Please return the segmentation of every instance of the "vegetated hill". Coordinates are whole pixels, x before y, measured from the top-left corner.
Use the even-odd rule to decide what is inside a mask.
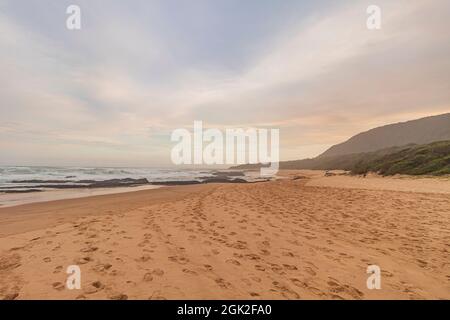
[[[401,123],[392,124],[376,128],[356,135],[345,142],[333,146],[318,157],[327,157],[348,154],[374,151],[395,146],[402,146],[410,144],[425,144],[437,141],[441,141],[450,140],[450,113],[433,116],[405,122]]]
[[[286,161],[280,162],[280,169],[287,169],[296,170],[300,169],[323,170],[345,170],[350,171],[354,168],[355,164],[364,159],[366,160],[379,158],[381,156],[401,150],[408,146],[402,147],[393,147],[369,153],[357,153],[344,155],[325,157],[318,157],[309,159]],[[249,170],[262,168],[262,164],[247,164],[229,168],[232,169],[247,169]]]
[[[411,144],[403,147],[395,147],[387,148],[373,152],[342,155],[301,160],[280,162],[280,169],[305,169],[328,170],[343,170],[350,171],[355,174],[363,174],[369,172],[377,172],[384,175],[404,174],[413,175],[439,175],[450,174],[450,140],[421,145],[415,145]],[[260,163],[252,165],[243,165],[232,168],[234,169],[256,169],[261,167]]]
[[[442,141],[424,145],[410,146],[398,151],[373,158],[363,158],[356,163],[351,171],[357,174],[372,172],[377,172],[383,175],[405,174],[412,175],[441,175],[450,174],[450,141]]]

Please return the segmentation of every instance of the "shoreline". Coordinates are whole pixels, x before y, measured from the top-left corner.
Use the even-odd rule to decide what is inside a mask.
[[[182,177],[171,177],[169,174],[166,179],[157,178],[149,179],[141,177],[136,178],[126,177],[106,179],[76,179],[76,176],[66,176],[65,179],[13,179],[9,180],[4,178],[4,180],[0,185],[0,208],[10,207],[23,204],[65,199],[71,199],[91,196],[129,192],[171,186],[178,186],[208,184],[213,183],[249,183],[264,182],[268,180],[243,171],[217,170],[212,170],[209,172],[201,171],[187,179]]]
[[[161,188],[161,186],[137,186],[135,187],[126,187],[104,188],[90,189],[86,188],[68,189],[63,189],[47,190],[38,192],[18,193],[8,193],[0,194],[0,208],[8,208],[28,204],[38,203],[71,199],[79,199],[89,197],[104,195],[110,195],[147,190],[151,190]]]
[[[249,181],[238,181],[217,179],[213,181],[207,182],[179,181],[173,181],[157,183],[151,183],[146,185],[123,187],[98,188],[52,189],[37,192],[15,193],[0,193],[0,208],[7,208],[29,204],[55,201],[73,199],[77,199],[105,195],[112,195],[126,193],[130,193],[145,190],[152,190],[161,188],[199,185],[222,184],[246,184],[263,183],[271,180]]]

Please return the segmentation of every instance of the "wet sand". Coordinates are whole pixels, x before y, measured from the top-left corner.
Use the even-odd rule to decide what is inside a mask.
[[[364,179],[366,185],[355,185],[357,177],[323,177],[323,172],[283,172],[284,180],[252,184],[215,184],[169,187],[159,189],[32,204],[0,209],[0,298],[31,299],[367,299],[450,299],[450,195],[439,190],[447,188],[447,183],[437,191],[421,192],[416,179],[406,179],[410,187],[401,186],[401,191],[385,190],[394,187],[370,187],[371,177]],[[67,278],[66,267],[75,264],[81,267],[81,290],[68,290],[64,285]],[[366,267],[374,264],[381,267],[381,290],[368,290]],[[293,180],[299,174],[302,178]]]
[[[76,199],[101,195],[124,193],[160,188],[159,186],[147,185],[146,186],[126,187],[103,188],[87,189],[73,189],[51,190],[47,190],[43,192],[16,193],[0,194],[0,207],[9,207],[31,203],[44,202],[67,199]]]

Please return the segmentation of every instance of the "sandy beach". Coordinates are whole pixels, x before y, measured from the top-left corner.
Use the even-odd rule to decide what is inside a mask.
[[[29,204],[0,209],[0,298],[7,299],[450,299],[450,182],[446,180],[431,180],[432,188],[423,179],[334,176],[325,178],[320,171],[282,172],[283,180],[246,184],[213,184],[165,187],[159,189]],[[65,286],[68,265],[78,265],[81,270],[81,290],[68,290]],[[381,268],[381,290],[369,290],[366,285],[367,266],[376,264]]]

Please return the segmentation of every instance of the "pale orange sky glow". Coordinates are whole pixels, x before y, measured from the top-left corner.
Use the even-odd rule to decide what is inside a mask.
[[[237,1],[199,1],[194,5],[173,1],[110,1],[105,9],[103,1],[78,1],[83,14],[83,28],[78,31],[68,31],[65,27],[67,1],[15,1],[1,0],[0,5],[0,146],[0,165],[153,166],[170,166],[170,134],[175,128],[192,127],[194,120],[201,120],[205,125],[223,130],[228,127],[263,127],[280,129],[281,161],[317,156],[332,145],[341,142],[358,133],[380,125],[450,112],[450,2],[445,0],[375,1],[382,10],[382,26],[380,30],[368,30],[366,8],[374,1],[318,1],[314,4],[298,1],[250,1],[244,5]]]

